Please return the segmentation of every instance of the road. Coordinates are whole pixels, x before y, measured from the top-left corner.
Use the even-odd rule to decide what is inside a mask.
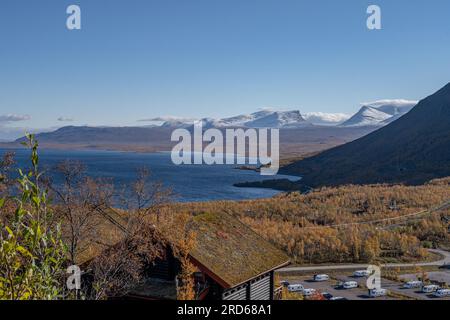
[[[346,264],[342,265],[322,265],[303,267],[288,267],[277,270],[278,273],[298,272],[307,271],[337,270],[360,269],[366,269],[369,264]],[[382,264],[381,267],[384,268],[398,268],[413,267],[417,266],[421,267],[430,266],[441,266],[446,264],[450,265],[450,252],[445,251],[436,249],[429,249],[430,252],[438,254],[444,257],[438,261],[415,263],[408,263],[386,264]]]
[[[412,218],[415,216],[421,216],[427,214],[432,214],[443,210],[450,209],[450,201],[448,201],[435,208],[431,209],[431,210],[419,212],[405,216],[402,217],[407,217],[409,218],[408,221],[411,221],[411,217]],[[404,225],[404,221],[403,223],[393,224],[383,227],[379,228],[384,230],[396,228],[400,226]]]

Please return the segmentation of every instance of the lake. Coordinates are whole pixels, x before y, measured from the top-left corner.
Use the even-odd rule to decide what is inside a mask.
[[[236,165],[174,165],[171,160],[170,153],[135,153],[131,152],[55,150],[40,149],[40,163],[41,169],[45,170],[51,174],[52,168],[58,163],[65,160],[75,160],[80,161],[86,166],[88,175],[92,177],[99,177],[112,178],[116,185],[129,185],[136,178],[136,170],[144,166],[149,168],[152,174],[151,180],[163,182],[164,186],[172,188],[175,195],[174,201],[185,202],[220,200],[235,200],[254,199],[271,197],[279,193],[279,191],[269,189],[247,188],[238,188],[233,186],[234,183],[250,181],[257,181],[277,179],[285,179],[296,180],[300,178],[285,175],[269,176],[262,176],[257,172],[249,170],[241,170],[235,169]],[[30,167],[29,151],[22,149],[14,150],[19,167],[26,168]],[[6,149],[0,149],[1,156],[5,153]],[[59,181],[54,176],[56,184]]]

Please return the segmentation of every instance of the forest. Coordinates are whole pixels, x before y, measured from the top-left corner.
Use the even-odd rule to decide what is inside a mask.
[[[355,262],[385,262],[416,261],[430,258],[426,249],[438,247],[449,247],[450,239],[448,219],[450,213],[449,209],[427,212],[450,200],[450,177],[431,181],[421,186],[387,185],[369,185],[359,186],[353,185],[338,187],[316,189],[306,194],[295,192],[285,193],[270,199],[243,201],[226,201],[172,205],[176,212],[219,211],[230,214],[253,228],[253,230],[289,254],[295,263],[302,264]]]

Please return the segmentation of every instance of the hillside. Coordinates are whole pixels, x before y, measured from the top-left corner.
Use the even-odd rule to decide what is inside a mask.
[[[340,126],[346,127],[369,126],[373,126],[382,127],[398,119],[410,111],[417,103],[417,101],[412,101],[400,99],[395,100],[381,100],[364,104],[360,110],[349,119],[341,124]]]
[[[154,127],[99,127],[77,126],[66,126],[55,131],[37,134],[36,137],[41,147],[45,148],[62,149],[91,149],[106,150],[129,151],[148,152],[167,151],[171,149],[172,145],[170,141],[170,136],[172,131],[170,128]],[[18,147],[20,142],[25,141],[24,137],[17,140],[13,143],[0,144],[0,147],[8,148],[11,147]]]
[[[450,178],[431,181],[419,186],[383,185],[345,186],[315,189],[307,194],[296,193],[282,194],[273,198],[242,201],[226,201],[174,204],[173,213],[214,212],[230,214],[238,218],[268,240],[272,242],[291,256],[293,263],[382,262],[399,262],[423,260],[425,252],[423,246],[447,247],[450,243],[450,235],[445,217],[450,214],[450,209],[424,215],[410,216],[415,213],[434,208],[450,199]],[[329,227],[337,224],[342,225],[341,228]],[[368,221],[377,222],[369,224]]]
[[[67,126],[52,132],[37,134],[36,137],[42,148],[69,149],[87,149],[129,151],[147,152],[170,151],[176,142],[169,141],[174,128],[169,127],[83,127]],[[334,147],[356,139],[374,130],[374,128],[345,128],[330,126],[326,127],[316,126],[299,127],[280,130],[280,150],[282,158],[295,158]],[[24,141],[24,137],[13,143],[0,143],[0,148],[13,148],[19,146],[19,142]]]
[[[344,122],[341,126],[347,127],[358,126],[378,126],[384,121],[388,120],[392,116],[388,114],[377,109],[372,107],[364,106],[359,112],[354,115],[348,120]]]
[[[281,172],[287,174],[294,174],[303,176],[303,183],[311,187],[324,186],[332,186],[344,184],[393,183],[420,184],[431,179],[450,175],[450,83],[434,94],[422,100],[408,113],[399,119],[384,127],[362,138],[338,147],[326,151],[320,154],[291,164],[283,168]]]

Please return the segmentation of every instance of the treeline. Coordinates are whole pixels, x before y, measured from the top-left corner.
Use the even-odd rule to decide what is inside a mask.
[[[413,215],[415,213],[431,209],[450,199],[450,178],[431,181],[425,185],[417,186],[387,185],[347,186],[314,190],[308,194],[293,193],[280,195],[271,199],[234,202],[228,201],[174,205],[175,212],[218,211],[231,214],[250,226],[258,233],[289,254],[294,262],[306,264],[333,262],[377,262],[416,261],[428,258],[427,248],[449,245],[450,239],[448,231],[448,224],[443,217],[450,216],[450,210],[445,210],[431,214]],[[407,215],[407,218],[384,220],[388,218],[398,218]]]

